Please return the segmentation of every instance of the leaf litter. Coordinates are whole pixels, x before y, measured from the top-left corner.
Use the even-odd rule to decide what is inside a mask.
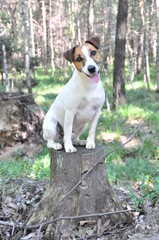
[[[102,227],[100,221],[98,221],[96,227],[95,227],[93,220],[88,220],[80,221],[80,227],[79,232],[80,236],[86,236],[82,239],[111,240],[154,240],[159,240],[159,200],[155,203],[155,207],[150,206],[150,204],[145,203],[145,205],[142,209],[137,212],[131,214],[132,223],[126,226],[119,222],[120,223],[115,226],[111,228],[108,221]],[[49,183],[48,181],[38,181],[28,178],[23,179],[12,180],[6,180],[6,181],[2,188],[0,198],[0,221],[12,223],[13,225],[18,224],[24,224],[33,210],[35,209],[37,205],[40,201]],[[29,232],[24,234],[24,231],[16,229],[16,228],[4,225],[0,225],[0,239],[3,240],[17,239],[24,240],[32,240],[36,239],[37,232]],[[132,203],[129,196],[129,191],[123,188],[119,188],[114,185],[114,189],[117,194],[119,198],[127,209],[133,208]],[[81,239],[73,234],[69,234],[69,228],[68,233],[63,235],[63,239]],[[42,232],[39,239],[44,239]]]

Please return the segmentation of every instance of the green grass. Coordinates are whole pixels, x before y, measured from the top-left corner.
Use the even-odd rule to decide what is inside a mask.
[[[35,97],[35,101],[39,104],[44,111],[47,112],[47,111],[55,98],[61,89],[66,83],[70,77],[71,75],[71,71],[69,68],[69,70],[66,77],[63,75],[65,75],[63,71],[58,69],[55,70],[54,78],[52,75],[51,77],[51,69],[49,69],[50,74],[49,76],[45,76],[44,71],[44,69],[40,68],[38,68],[36,74],[36,80],[38,81],[38,85],[33,88],[33,92]]]
[[[123,147],[106,158],[106,168],[108,175],[109,181],[113,184],[129,186],[131,194],[130,194],[135,206],[138,207],[145,199],[149,199],[154,203],[159,196],[159,149],[158,145],[159,139],[159,112],[144,125],[139,129],[139,133],[134,138],[131,145]],[[140,122],[148,118],[148,117],[159,109],[159,94],[155,93],[156,84],[155,83],[155,69],[153,64],[150,69],[151,75],[150,91],[144,88],[143,77],[143,71],[140,75],[136,75],[134,81],[134,90],[128,80],[128,74],[126,74],[126,97],[127,101],[125,105],[119,107],[118,111],[113,111],[107,112],[104,105],[98,124],[96,139],[97,143],[104,145],[106,154],[120,145],[128,139],[133,133]],[[22,159],[17,155],[16,159],[12,159],[7,162],[0,162],[0,175],[4,178],[19,178],[29,176],[38,179],[49,179],[49,162],[50,160],[48,148],[44,148],[42,153],[34,159],[26,158]],[[66,78],[63,70],[56,69],[54,77],[44,75],[44,71],[42,68],[38,68],[36,74],[36,80],[39,83],[33,89],[35,100],[46,113],[56,96],[71,76],[71,70],[68,69]],[[112,105],[112,73],[111,75],[110,85],[107,92],[111,107]],[[135,184],[138,184],[140,188],[140,194],[136,195],[134,188]],[[101,76],[104,87],[105,85],[106,77],[102,74]],[[88,131],[83,134],[83,138],[87,139]]]
[[[34,159],[26,157],[22,158],[20,156],[17,152],[17,154],[15,159],[11,159],[6,162],[0,162],[0,176],[4,177],[3,178],[3,181],[8,180],[27,177],[30,177],[41,180],[44,179],[49,179],[50,173],[49,164],[50,166],[50,161],[49,150],[45,147],[44,146],[42,153],[34,158]]]

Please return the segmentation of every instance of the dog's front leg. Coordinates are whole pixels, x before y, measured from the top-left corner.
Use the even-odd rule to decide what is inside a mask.
[[[70,153],[78,151],[76,149],[76,147],[75,149],[72,143],[72,130],[73,126],[74,114],[70,111],[66,110],[65,114],[64,125],[64,147],[66,152]]]
[[[100,115],[101,109],[94,115],[94,116],[90,124],[90,128],[87,140],[86,148],[89,149],[95,149],[95,134],[98,121]]]

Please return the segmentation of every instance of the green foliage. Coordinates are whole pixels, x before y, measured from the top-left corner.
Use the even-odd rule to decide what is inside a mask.
[[[140,179],[137,184],[138,184],[138,187],[140,194],[138,194],[132,189],[130,189],[130,196],[134,206],[137,210],[141,207],[142,209],[142,206],[146,200],[152,201],[151,202],[151,204],[154,205],[159,197],[159,177],[155,174],[159,174],[155,172],[154,171],[154,175],[146,175],[142,174],[140,177]]]
[[[11,179],[22,178],[24,176],[28,175],[29,171],[30,171],[31,163],[30,159],[25,159],[27,158],[21,159],[18,153],[15,159],[8,160],[7,162],[0,162],[0,174],[3,178],[4,179]]]
[[[153,142],[149,139],[150,140],[145,140],[142,146],[139,146],[135,149],[128,153],[129,152],[124,151],[120,154],[114,153],[111,157],[106,160],[106,167],[108,175],[109,181],[113,183],[119,184],[124,184],[128,182],[132,185],[129,184],[131,191],[130,190],[133,203],[136,208],[138,207],[147,199],[151,200],[152,204],[154,204],[159,196],[159,163],[154,159],[159,158],[158,149]],[[133,190],[134,184],[138,184],[140,189],[140,194],[136,194]]]
[[[31,169],[30,176],[34,178],[41,179],[49,179],[50,175],[50,157],[49,150],[46,148],[44,148],[43,151],[43,153],[38,156],[37,157],[34,161],[31,167]]]
[[[46,76],[44,73],[44,69],[42,68],[38,68],[35,77],[39,84],[35,87],[34,87],[33,91],[35,94],[35,101],[38,102],[38,103],[45,112],[47,112],[52,103],[57,95],[61,89],[66,83],[70,77],[71,72],[69,68],[67,72],[67,77],[65,77],[64,71],[60,69],[56,69],[54,75],[55,76],[51,76],[51,68],[49,68],[49,76]]]

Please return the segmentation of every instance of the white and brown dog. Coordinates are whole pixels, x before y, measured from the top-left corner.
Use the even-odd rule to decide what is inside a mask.
[[[72,145],[86,145],[87,149],[95,149],[95,133],[98,120],[100,115],[101,109],[104,103],[105,97],[104,89],[100,80],[99,66],[101,59],[99,51],[100,40],[97,36],[86,41],[83,46],[78,46],[73,48],[69,50],[64,53],[65,58],[70,62],[74,64],[75,68],[73,75],[69,81],[62,90],[56,98],[46,115],[43,124],[43,137],[47,142],[47,147],[57,150],[62,148],[62,146],[59,142],[59,134],[62,129],[62,133],[61,135],[63,138],[65,151],[71,153],[76,151],[76,148]],[[87,128],[89,121],[90,123],[90,128],[87,140],[80,140],[80,136]]]

